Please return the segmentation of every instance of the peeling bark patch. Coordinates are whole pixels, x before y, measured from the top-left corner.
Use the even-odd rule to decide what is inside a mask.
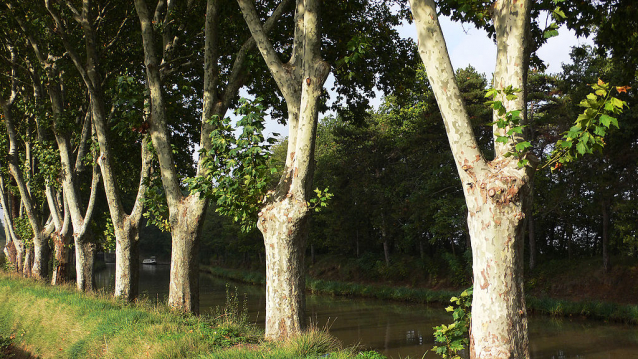
[[[483,290],[484,290],[489,287],[489,284],[486,273],[485,274],[485,269],[481,271],[481,274],[483,278],[484,282],[483,284],[480,284],[480,288]]]

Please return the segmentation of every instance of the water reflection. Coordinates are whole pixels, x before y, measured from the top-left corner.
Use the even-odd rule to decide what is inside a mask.
[[[431,350],[434,343],[432,326],[450,322],[450,317],[442,307],[391,303],[381,301],[308,295],[306,315],[309,322],[318,327],[324,327],[347,345],[361,345],[367,348],[374,349],[391,358],[438,358]],[[634,327],[579,320],[556,320],[545,317],[531,317],[529,326],[531,359],[587,359],[638,358],[638,329]],[[168,295],[169,265],[140,266],[140,292],[147,297],[159,301],[165,301]],[[213,310],[217,306],[223,306],[226,298],[226,281],[202,274],[200,278],[200,306],[203,312]],[[246,294],[249,319],[263,327],[265,302],[264,287],[232,283],[232,287],[237,287],[240,294]],[[98,288],[113,289],[115,266],[109,263],[106,269],[95,274]]]

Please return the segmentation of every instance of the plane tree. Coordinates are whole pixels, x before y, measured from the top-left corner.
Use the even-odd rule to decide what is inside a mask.
[[[497,57],[492,88],[488,93],[493,108],[494,158],[490,160],[480,151],[455,80],[449,56],[438,19],[437,5],[431,0],[411,0],[410,5],[417,30],[420,54],[442,115],[455,163],[462,185],[468,212],[467,220],[472,245],[474,284],[470,338],[470,358],[529,358],[527,319],[523,289],[523,235],[525,231],[525,214],[531,202],[531,186],[536,165],[538,161],[528,150],[531,145],[524,130],[528,123],[525,100],[528,68],[531,53],[543,42],[536,37],[538,26],[532,26],[531,13],[538,10],[531,1],[496,0],[489,8],[480,1],[453,1],[440,3],[456,9],[456,15],[467,16],[478,23],[490,28],[497,45]],[[549,162],[567,162],[603,146],[602,134],[615,120],[598,115],[605,104],[612,115],[617,114],[624,105],[620,100],[609,100],[608,96],[614,89],[600,81],[594,87],[595,92],[582,103],[587,109],[556,145],[558,150]],[[555,31],[553,24],[545,34],[550,35]],[[554,17],[561,17],[560,10],[555,10]]]

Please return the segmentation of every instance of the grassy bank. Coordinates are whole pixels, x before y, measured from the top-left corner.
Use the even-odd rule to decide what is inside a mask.
[[[0,353],[7,350],[19,357],[33,356],[47,358],[308,358],[315,358],[330,353],[330,358],[383,358],[374,352],[358,353],[353,349],[342,349],[336,339],[321,331],[311,330],[291,341],[274,343],[262,341],[262,332],[244,321],[235,297],[231,296],[225,308],[208,317],[176,314],[163,306],[153,305],[145,301],[129,304],[116,301],[103,294],[85,294],[76,292],[72,287],[52,287],[46,284],[0,272]]]
[[[438,290],[433,290],[421,288],[397,287],[385,285],[344,282],[307,278],[306,284],[307,290],[313,293],[342,296],[349,296],[399,301],[414,303],[440,303],[448,305],[451,296],[458,295],[460,291]],[[526,296],[527,310],[532,313],[561,317],[577,317],[634,324],[638,324],[638,306],[634,305],[619,304],[593,300],[574,301],[544,297]],[[211,267],[204,267],[204,270],[212,275],[252,284],[265,285],[265,275],[259,272]]]

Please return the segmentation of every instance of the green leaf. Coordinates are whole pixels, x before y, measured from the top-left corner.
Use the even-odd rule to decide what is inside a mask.
[[[600,120],[601,124],[608,128],[610,127],[610,125],[614,120],[617,123],[616,119],[612,117],[605,114],[603,114],[602,116],[601,114]]]
[[[585,144],[581,141],[582,142],[578,142],[576,146],[577,152],[582,155],[583,155],[587,152],[587,148]]]
[[[515,145],[515,149],[519,152],[521,152],[532,146],[531,145],[530,142],[526,141],[522,141],[524,142],[520,142]]]
[[[545,39],[547,39],[558,36],[559,34],[558,30],[546,30],[543,35]]]
[[[612,97],[610,100],[613,106],[614,106],[617,108],[622,109],[626,104],[626,102],[618,99],[619,98]]]

